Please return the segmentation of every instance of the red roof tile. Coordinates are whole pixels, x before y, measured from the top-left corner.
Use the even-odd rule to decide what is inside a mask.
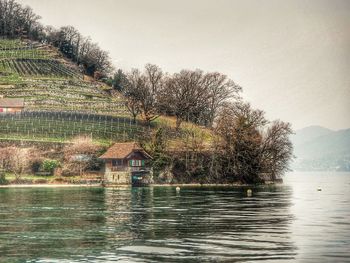
[[[0,98],[0,107],[11,108],[23,108],[24,106],[24,99],[22,98]]]
[[[135,151],[140,152],[141,152],[147,157],[151,160],[151,156],[147,153],[145,152],[143,148],[138,145],[139,144],[132,142],[133,143],[128,142],[130,143],[116,143],[107,150],[108,151],[101,156],[100,155],[100,159],[122,159],[126,158],[129,154]]]

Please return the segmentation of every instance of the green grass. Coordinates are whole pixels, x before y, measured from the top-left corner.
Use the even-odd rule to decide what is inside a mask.
[[[51,175],[47,176],[33,175],[23,174],[25,175],[20,175],[20,177],[21,179],[34,180],[42,179],[51,180],[55,178],[55,176]],[[9,181],[13,181],[17,179],[16,178],[15,174],[11,173],[6,173],[5,175],[5,179]]]
[[[65,142],[70,140],[75,137],[82,135],[88,136],[97,141],[127,141],[135,139],[148,129],[140,124],[133,124],[130,118],[116,117],[107,119],[103,116],[84,114],[60,114],[55,112],[49,113],[32,112],[24,114],[12,114],[0,115],[0,138],[8,140],[21,140],[57,142]]]
[[[0,39],[0,49],[6,49],[21,48],[26,46],[26,44],[18,39]]]
[[[0,71],[0,85],[3,84],[7,85],[10,84],[15,84],[22,83],[23,81],[23,79],[18,75],[20,74],[15,73],[11,73],[7,75],[2,75]]]

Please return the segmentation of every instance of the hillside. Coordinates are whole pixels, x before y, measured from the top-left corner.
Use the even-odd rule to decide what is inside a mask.
[[[134,124],[125,106],[125,99],[103,83],[94,81],[80,73],[78,66],[62,56],[54,47],[31,41],[0,39],[0,95],[9,98],[23,98],[25,102],[25,111],[20,114],[0,114],[0,140],[22,140],[52,142],[66,142],[79,135],[86,135],[99,142],[108,144],[112,142],[133,140],[144,134],[150,128],[158,126],[166,127],[171,130],[175,129],[175,123],[173,119],[164,116],[160,118],[149,127],[139,120]],[[199,133],[205,133],[206,141],[210,140],[210,132],[195,125],[183,123],[182,132],[195,129]],[[173,139],[170,145],[176,148],[180,133],[171,132]]]
[[[294,145],[294,153],[297,158],[294,164],[294,168],[298,170],[312,170],[316,169],[323,170],[350,170],[350,129],[334,131],[322,127],[312,126],[298,131],[291,138]]]
[[[0,139],[58,141],[65,141],[75,136],[84,134],[91,136],[97,140],[127,140],[135,137],[141,126],[132,123],[121,96],[111,96],[109,88],[97,81],[84,80],[84,76],[80,72],[78,67],[65,58],[53,47],[34,42],[16,40],[0,39],[0,95],[9,98],[25,98],[25,112],[21,114],[0,114]]]
[[[319,126],[311,126],[307,127],[297,131],[291,138],[292,141],[294,146],[297,146],[302,145],[317,138],[322,136],[327,135],[333,132],[332,130]]]
[[[0,168],[15,175],[16,180],[26,173],[33,175],[39,173],[54,174],[58,177],[82,175],[86,172],[105,173],[104,179],[115,183],[128,182],[148,170],[146,166],[152,166],[156,181],[162,183],[238,183],[247,184],[280,181],[280,176],[287,170],[292,154],[292,146],[288,137],[292,133],[291,124],[280,120],[269,121],[262,110],[256,109],[241,96],[244,89],[228,75],[215,70],[209,71],[198,68],[192,69],[180,69],[173,73],[149,61],[144,61],[144,68],[116,69],[109,52],[101,48],[97,42],[70,25],[63,25],[59,28],[41,23],[40,18],[29,6],[23,6],[15,0],[1,0],[0,17],[0,76]],[[99,156],[115,142],[132,142],[128,152],[116,153],[105,162]],[[153,157],[141,154],[140,146]],[[6,176],[3,172],[2,180],[6,184]],[[124,180],[120,179],[119,172],[124,174]]]
[[[117,98],[112,98],[106,89],[105,85],[98,82],[83,81],[84,76],[80,73],[78,67],[68,60],[63,58],[57,50],[50,46],[32,42],[25,42],[17,40],[0,40],[0,93],[7,97],[17,97],[25,98],[26,106],[27,110],[69,110],[99,113],[120,114],[125,113],[124,105],[123,101]]]

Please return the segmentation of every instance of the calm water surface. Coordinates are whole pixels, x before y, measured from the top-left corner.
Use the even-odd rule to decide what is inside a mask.
[[[125,189],[81,188],[34,188],[0,189],[0,262],[191,262],[252,262],[260,260],[270,262],[350,262],[350,173],[293,173],[286,176],[284,185],[278,186],[269,186],[254,188],[252,197],[245,197],[246,188],[220,187],[184,187],[177,194],[174,187],[162,187]],[[316,191],[319,186],[323,191]]]

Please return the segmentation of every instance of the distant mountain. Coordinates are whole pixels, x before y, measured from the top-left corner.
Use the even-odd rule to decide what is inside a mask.
[[[335,131],[319,126],[312,126],[299,130],[294,135],[290,136],[294,146],[294,154],[297,158],[293,164],[293,168],[296,170],[350,170],[350,129]]]
[[[296,134],[293,135],[291,139],[292,139],[294,145],[301,145],[307,142],[322,136],[332,133],[333,131],[329,129],[319,126],[310,126],[297,131],[296,130]]]

